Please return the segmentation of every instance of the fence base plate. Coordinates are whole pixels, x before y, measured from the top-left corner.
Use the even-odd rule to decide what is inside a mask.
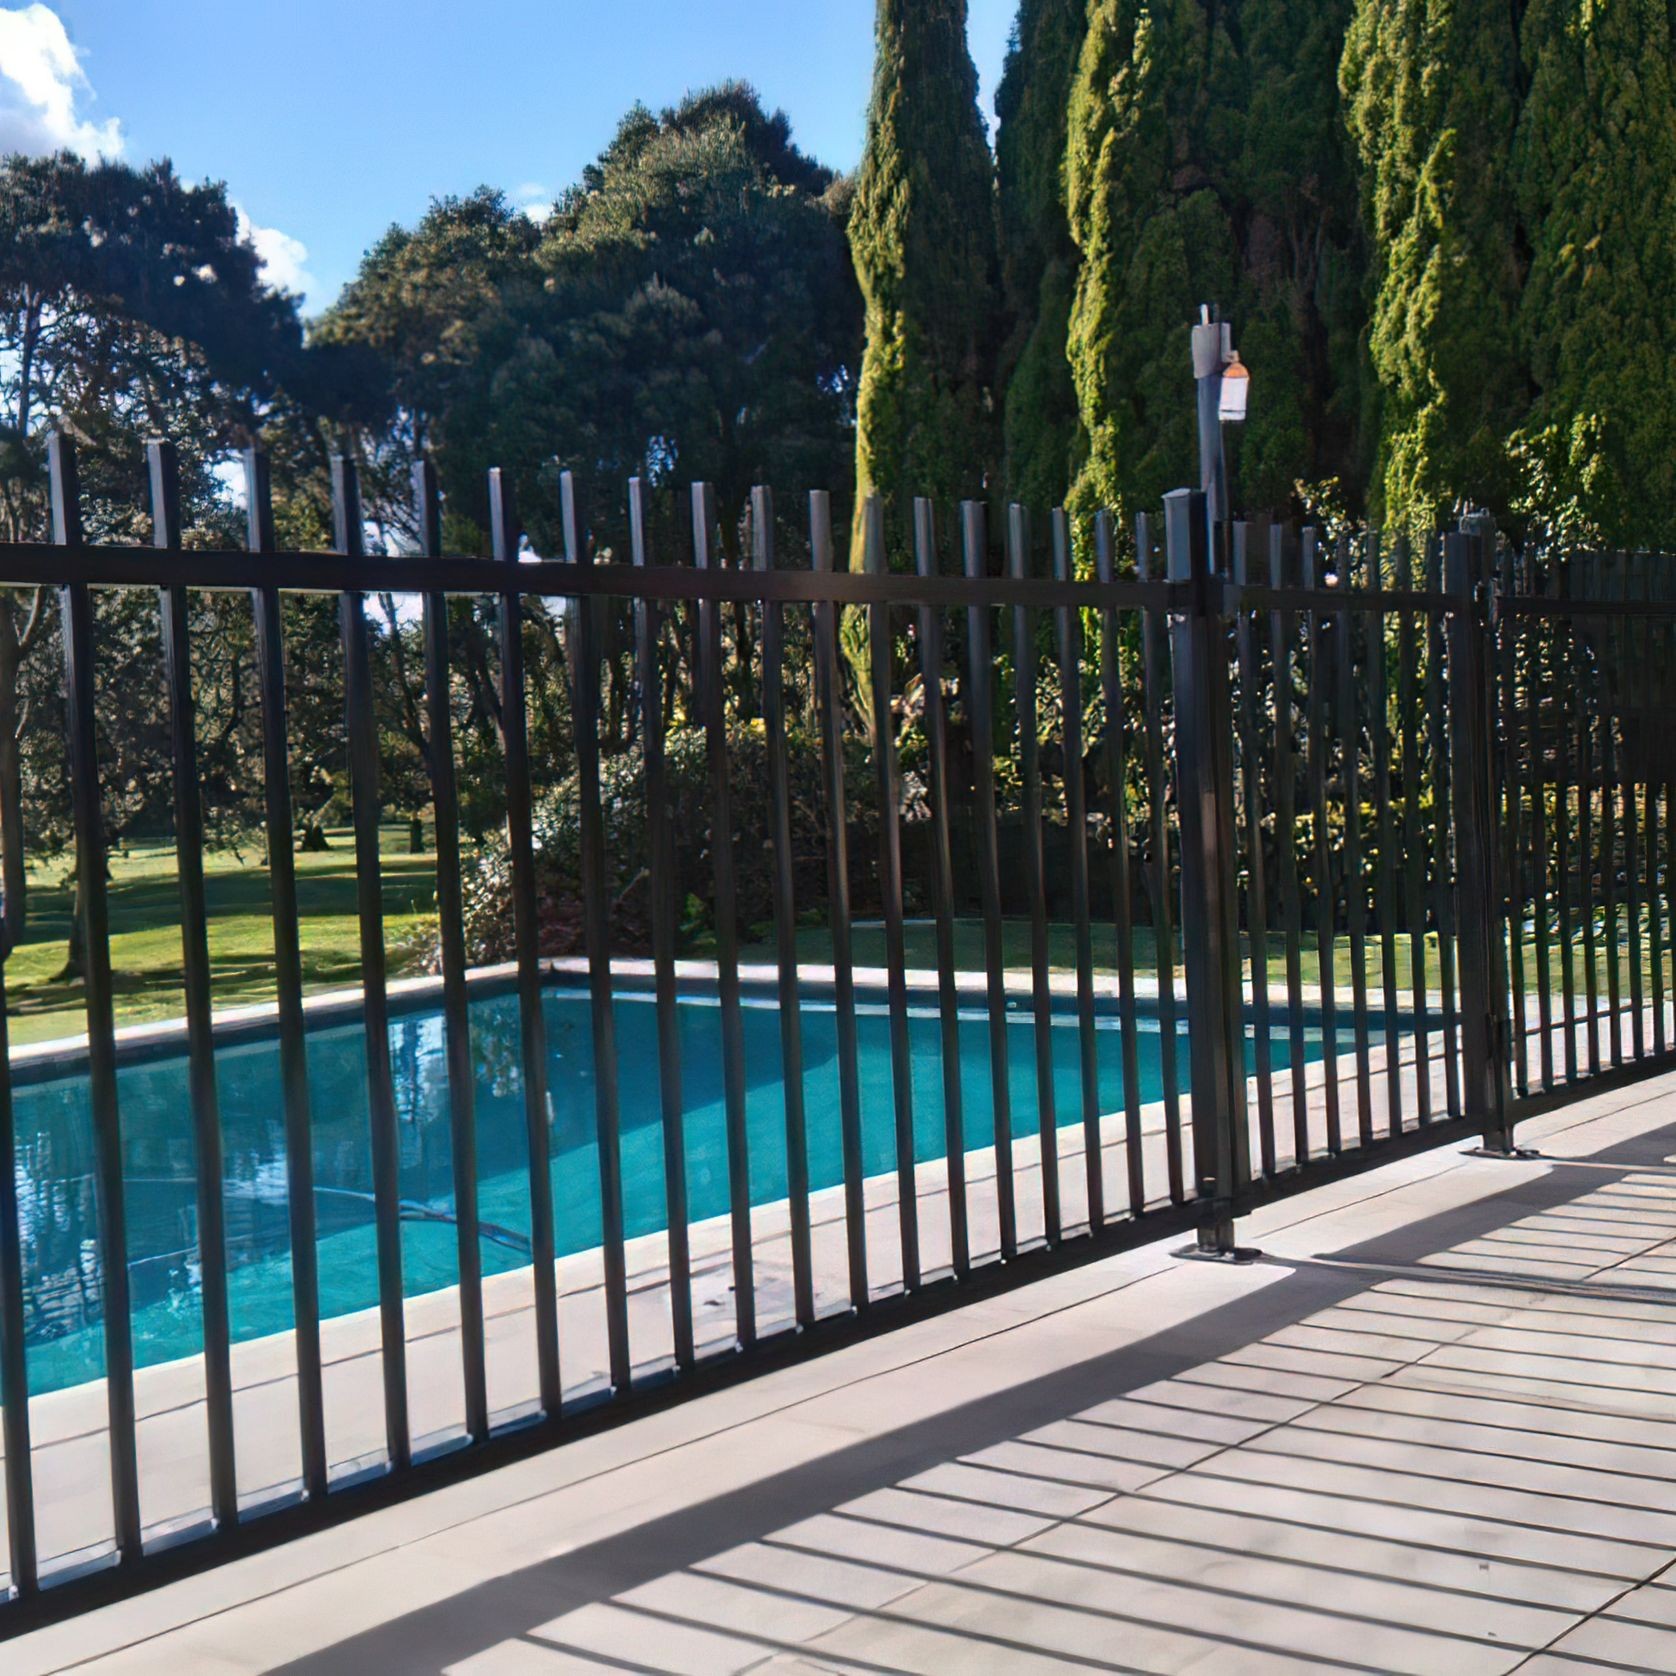
[[[1227,1265],[1242,1266],[1254,1263],[1261,1258],[1262,1252],[1258,1248],[1237,1246],[1221,1248],[1194,1243],[1179,1248],[1171,1254],[1178,1259],[1212,1262]]]
[[[1462,1156],[1501,1161],[1541,1161],[1545,1155],[1533,1148],[1515,1147],[1502,1149],[1477,1145],[1463,1149]]]

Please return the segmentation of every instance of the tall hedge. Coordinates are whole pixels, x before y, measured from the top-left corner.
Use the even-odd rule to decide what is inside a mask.
[[[1669,542],[1676,537],[1676,170],[1676,85],[1672,85],[1673,15],[1665,0],[1621,0],[1580,6],[1576,0],[1533,0],[1523,23],[1523,58],[1530,81],[1514,150],[1518,200],[1531,252],[1530,270],[1515,313],[1518,341],[1537,392],[1519,437],[1520,509],[1610,543]]]
[[[1531,384],[1515,321],[1524,274],[1512,163],[1521,92],[1517,0],[1357,0],[1342,60],[1341,84],[1362,170],[1364,214],[1375,257],[1368,335],[1369,361],[1377,393],[1378,458],[1371,498],[1373,514],[1395,525],[1432,524],[1466,501],[1505,515],[1516,495],[1510,443],[1528,404]]]
[[[1067,358],[1067,336],[1079,257],[1067,214],[1063,169],[1067,132],[1067,107],[1086,28],[1087,0],[1022,0],[997,95],[996,163],[1000,217],[1002,294],[1007,321],[998,383],[1003,391],[1003,485],[1007,496],[1043,508],[1064,500],[1075,468],[1078,431],[1076,395]]]
[[[1335,73],[1346,10],[1345,1],[1090,0],[1087,29],[1070,100],[1065,171],[1070,227],[1081,257],[1067,340],[1085,450],[1074,497],[1080,506],[1143,507],[1197,475],[1188,335],[1199,302],[1218,301],[1236,323],[1238,344],[1255,377],[1251,420],[1240,437],[1234,497],[1240,506],[1285,509],[1325,479],[1340,479],[1340,494],[1359,488],[1357,333],[1362,261],[1353,176],[1342,127]]]
[[[966,45],[966,0],[879,0],[876,27],[877,54],[864,153],[849,222],[850,247],[866,308],[866,341],[857,406],[857,501],[875,491],[888,498],[892,532],[903,532],[910,497],[924,493],[946,501],[983,493],[989,485],[995,449],[993,378],[998,324],[996,211],[993,163],[977,100],[977,76]],[[852,562],[860,560],[860,539],[852,543]]]

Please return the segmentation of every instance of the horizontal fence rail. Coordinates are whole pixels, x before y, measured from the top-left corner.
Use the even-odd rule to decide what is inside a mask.
[[[490,474],[489,558],[445,557],[435,472],[413,471],[415,554],[370,554],[354,466],[333,462],[334,553],[279,550],[264,460],[247,459],[248,550],[186,547],[173,451],[151,450],[152,548],[89,543],[69,443],[53,440],[53,541],[0,548],[0,589],[56,589],[85,1047],[38,1063],[0,1052],[0,1371],[8,1604],[1,1634],[901,1318],[1137,1241],[1188,1233],[1202,1256],[1234,1257],[1237,1219],[1267,1198],[1450,1137],[1512,1154],[1517,1121],[1599,1080],[1656,1070],[1676,1051],[1668,660],[1676,606],[1650,560],[1499,545],[1476,526],[1414,542],[1207,520],[1203,496],[1182,492],[1133,522],[914,503],[897,528],[869,501],[844,569],[829,496],[781,506],[765,487],[725,514],[713,488],[628,484],[623,547],[604,546],[569,472],[558,483],[559,558],[532,558],[506,477]],[[162,704],[184,1024],[144,1043],[118,1029],[103,706]],[[215,631],[249,688],[272,1003],[254,1022],[215,1015],[206,752],[220,716],[197,637]],[[350,998],[307,996],[296,798],[322,777],[346,803]],[[384,827],[398,795],[431,811],[429,978],[399,982]],[[158,629],[157,697],[110,686],[121,602],[146,591]],[[330,762],[303,762],[299,718],[334,712]],[[44,1088],[76,1075],[47,1143]],[[389,744],[409,740],[421,791]]]

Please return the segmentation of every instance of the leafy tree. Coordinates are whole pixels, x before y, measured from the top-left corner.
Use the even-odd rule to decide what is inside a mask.
[[[857,534],[851,562],[860,563],[859,519],[861,498],[876,491],[892,503],[891,529],[902,529],[910,497],[924,494],[946,501],[985,492],[996,446],[993,410],[994,348],[999,318],[997,238],[993,167],[977,102],[977,77],[966,46],[966,0],[878,0],[877,48],[864,154],[849,223],[850,246],[866,307],[866,345],[858,402],[856,450]]]
[[[1530,79],[1512,159],[1531,263],[1515,316],[1519,345],[1537,391],[1517,445],[1526,473],[1520,510],[1609,544],[1669,543],[1676,528],[1676,460],[1669,443],[1676,426],[1676,332],[1676,93],[1672,70],[1676,28],[1666,0],[1626,0],[1590,5],[1533,0],[1523,22],[1523,58]]]
[[[625,118],[613,142],[558,205],[537,254],[551,305],[550,345],[560,376],[545,379],[543,357],[521,360],[507,370],[510,385],[550,417],[565,456],[614,487],[636,471],[657,483],[708,481],[716,484],[726,540],[734,542],[753,483],[772,481],[789,507],[810,487],[844,487],[861,321],[859,300],[843,236],[849,186],[795,148],[784,113],[766,114],[753,90],[735,82],[695,96],[656,117],[638,107]]]
[[[474,436],[491,414],[495,368],[540,297],[540,276],[532,262],[540,231],[498,192],[483,187],[468,196],[437,199],[413,230],[392,226],[368,251],[357,274],[314,328],[314,342],[360,353],[372,376],[361,386],[361,400],[346,399],[332,417],[346,420],[361,465],[363,504],[381,532],[398,539],[413,537],[408,468],[428,452],[447,470],[458,456],[471,456],[448,476],[451,547],[475,550],[483,545],[484,488],[466,475],[480,464]],[[319,460],[317,493],[325,503],[324,460]],[[386,399],[366,401],[372,391]]]
[[[1349,125],[1361,164],[1365,219],[1375,256],[1368,342],[1377,395],[1378,454],[1371,509],[1392,525],[1432,525],[1458,501],[1472,502],[1505,514],[1515,492],[1509,446],[1529,399],[1529,377],[1515,322],[1527,267],[1521,249],[1511,151],[1520,113],[1519,0],[1356,0],[1340,72]]]
[[[638,474],[655,486],[655,540],[666,557],[685,552],[691,523],[675,487],[700,479],[716,484],[724,555],[737,562],[750,487],[769,480],[791,519],[808,487],[846,488],[852,456],[854,370],[860,359],[861,308],[843,232],[849,185],[796,148],[783,113],[767,113],[750,87],[732,82],[656,114],[638,105],[540,229],[491,191],[437,203],[413,232],[388,232],[318,333],[322,340],[379,356],[394,406],[382,424],[357,430],[365,506],[397,542],[408,536],[407,468],[421,451],[434,458],[445,499],[445,539],[453,549],[482,550],[488,468],[509,471],[536,550],[560,551],[555,463],[574,468],[590,499],[592,540],[604,552],[626,548],[625,479]],[[525,631],[534,754],[549,785],[570,771],[567,664],[557,614],[529,603]],[[468,608],[454,614],[463,680],[461,751],[488,761],[498,749],[499,715],[492,677],[494,623]],[[632,709],[632,669],[623,614],[604,611],[603,726],[607,751],[624,744]],[[425,743],[411,704],[397,702],[391,715],[420,753]],[[749,666],[748,626],[742,613],[735,625],[741,670]]]
[[[1066,212],[1063,173],[1067,133],[1067,105],[1086,27],[1087,0],[1023,0],[995,101],[1000,125],[996,144],[1002,288],[1008,326],[998,382],[1005,393],[1003,413],[1003,480],[1007,496],[1042,508],[1063,502],[1074,470],[1078,429],[1076,395],[1067,358],[1067,337],[1079,255]]]
[[[736,82],[696,95],[659,115],[638,106],[540,229],[489,190],[436,204],[413,233],[388,232],[320,329],[322,340],[370,346],[385,362],[397,419],[367,455],[390,460],[390,516],[398,525],[405,505],[405,465],[423,450],[434,456],[456,533],[484,524],[486,470],[493,464],[512,470],[534,541],[545,550],[557,549],[551,464],[556,457],[594,481],[604,544],[621,545],[620,484],[637,473],[659,483],[715,481],[729,533],[737,529],[752,483],[773,480],[789,505],[799,487],[841,487],[846,479],[854,368],[859,358],[860,308],[843,238],[847,185],[796,149],[784,114],[765,112],[752,89]]]
[[[134,533],[143,499],[143,463],[132,439],[169,434],[180,448],[189,491],[203,490],[211,458],[253,440],[262,408],[300,363],[301,336],[294,301],[263,284],[257,252],[242,239],[222,186],[184,184],[165,160],[137,170],[118,163],[88,164],[68,153],[46,158],[11,157],[0,162],[0,536],[22,540],[44,529],[44,435],[52,426],[70,431],[80,446],[90,526],[114,535]]]
[[[86,526],[93,540],[146,537],[143,439],[166,434],[180,447],[184,503],[201,515],[217,501],[214,458],[251,440],[285,379],[306,383],[295,300],[270,289],[221,186],[184,184],[165,160],[137,170],[118,163],[89,164],[69,154],[0,160],[0,539],[38,539],[46,532],[45,434],[53,426],[68,432],[80,449]],[[38,589],[0,599],[0,862],[8,937],[15,939],[25,914],[25,836],[53,849],[68,829],[60,730],[51,724],[61,702],[56,609]],[[114,826],[153,818],[166,775],[153,771],[161,743],[146,707],[133,705],[131,683],[122,702],[101,701],[101,766]],[[142,657],[156,649],[155,602],[117,594],[101,601],[101,634],[115,657]]]

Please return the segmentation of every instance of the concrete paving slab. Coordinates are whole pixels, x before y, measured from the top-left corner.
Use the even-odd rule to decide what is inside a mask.
[[[1613,1666],[1620,1670],[1663,1672],[1676,1668],[1676,1630],[1668,1625],[1654,1625],[1633,1621],[1608,1613],[1590,1617],[1554,1643],[1551,1651],[1557,1655],[1586,1659]]]

